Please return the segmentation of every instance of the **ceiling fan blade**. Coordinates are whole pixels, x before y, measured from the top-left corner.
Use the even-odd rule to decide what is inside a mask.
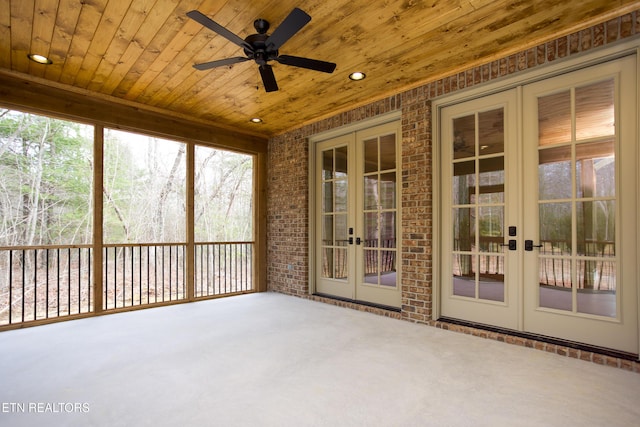
[[[328,73],[332,73],[336,67],[335,63],[300,57],[287,55],[280,55],[275,59],[279,62],[285,65],[289,65],[313,70]]]
[[[213,68],[227,65],[231,65],[237,63],[247,61],[249,60],[249,58],[243,57],[235,57],[203,63],[193,65],[193,67],[199,70],[205,70]]]
[[[287,41],[310,21],[311,17],[305,12],[298,8],[294,8],[292,11],[272,34],[268,38],[265,43],[269,51],[276,51]]]
[[[265,65],[260,65],[259,69],[263,82],[266,92],[278,91],[278,87],[272,67],[267,64],[263,64]]]
[[[204,26],[224,37],[228,40],[241,47],[250,51],[254,51],[251,45],[246,42],[241,38],[224,27],[207,17],[207,16],[196,10],[193,10],[186,13],[187,16],[192,19]]]

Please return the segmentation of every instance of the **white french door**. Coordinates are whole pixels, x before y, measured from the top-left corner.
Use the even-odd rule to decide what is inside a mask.
[[[518,226],[518,169],[514,166],[518,163],[516,114],[516,91],[512,90],[445,108],[442,112],[442,198],[441,225],[443,230],[441,266],[442,270],[441,315],[450,317],[513,329],[518,329],[518,305],[519,289],[517,285],[518,262],[517,253],[520,230]]]
[[[392,307],[400,307],[401,297],[400,291],[399,246],[398,161],[400,129],[398,123],[394,122],[330,139],[316,144],[315,149],[315,186],[315,230],[315,292],[356,301],[367,302]]]
[[[524,209],[527,214],[524,224],[525,247],[524,258],[524,324],[527,331],[634,353],[638,353],[637,188],[637,127],[635,57],[629,57],[526,86],[523,91],[524,111],[530,112],[524,118],[524,181]]]
[[[533,333],[638,354],[638,176],[636,57],[627,57],[526,85],[504,92],[446,107],[441,110],[441,198],[442,256],[440,262],[442,274],[440,309],[443,316]]]

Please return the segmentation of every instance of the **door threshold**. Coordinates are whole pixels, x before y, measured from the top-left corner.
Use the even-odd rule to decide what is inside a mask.
[[[401,312],[401,309],[396,307],[365,301],[340,297],[328,294],[320,293],[313,293],[314,296],[350,303],[359,305],[366,306],[399,313]]]
[[[544,335],[520,331],[467,321],[445,317],[440,317],[437,322],[441,322],[499,333],[537,341],[588,352],[595,353],[607,356],[636,362],[640,360],[638,354],[631,353],[613,349],[552,337]]]

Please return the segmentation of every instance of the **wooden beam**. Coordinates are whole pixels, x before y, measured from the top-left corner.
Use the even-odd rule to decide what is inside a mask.
[[[112,128],[141,132],[168,139],[186,140],[219,148],[238,151],[250,154],[267,153],[267,138],[233,130],[205,121],[187,118],[169,111],[162,111],[131,102],[125,102],[74,88],[46,83],[41,79],[25,78],[14,73],[0,72],[0,104],[4,107],[30,111]]]

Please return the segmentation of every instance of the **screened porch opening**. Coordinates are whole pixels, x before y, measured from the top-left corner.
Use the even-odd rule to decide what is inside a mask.
[[[3,177],[0,194],[0,328],[74,316],[245,293],[255,291],[254,186],[254,155],[230,151],[186,141],[176,141],[143,134],[85,124],[13,110],[0,109],[0,172]]]

